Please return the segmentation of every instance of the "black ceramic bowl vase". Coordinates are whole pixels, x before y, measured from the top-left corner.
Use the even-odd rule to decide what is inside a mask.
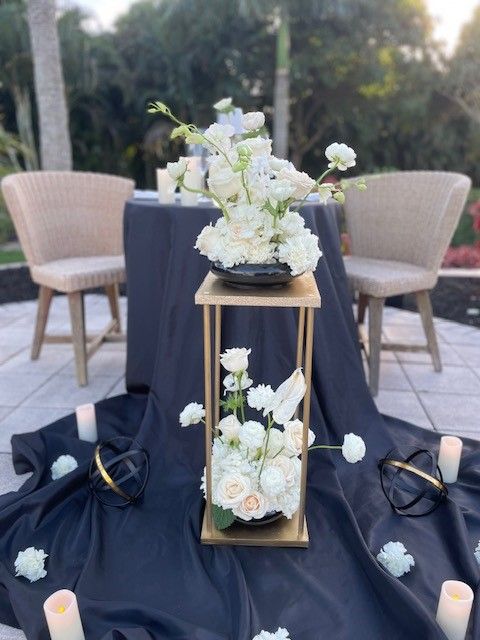
[[[216,276],[221,279],[229,286],[242,289],[247,289],[259,287],[282,287],[288,284],[296,277],[291,274],[290,268],[286,264],[277,262],[272,264],[241,264],[228,268],[224,267],[220,262],[211,263],[211,272]]]

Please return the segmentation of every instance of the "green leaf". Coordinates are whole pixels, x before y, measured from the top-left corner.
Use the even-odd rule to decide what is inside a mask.
[[[235,517],[232,510],[226,510],[219,506],[212,503],[212,511],[213,519],[215,526],[218,530],[223,530],[229,527],[234,523]]]

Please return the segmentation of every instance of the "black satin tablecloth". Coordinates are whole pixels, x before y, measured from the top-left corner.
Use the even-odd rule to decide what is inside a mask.
[[[478,595],[479,570],[473,551],[480,537],[480,454],[477,442],[465,440],[459,483],[450,488],[450,499],[427,518],[409,519],[394,515],[381,492],[376,461],[396,445],[417,445],[437,451],[439,435],[378,414],[366,386],[358,350],[333,209],[309,206],[304,211],[307,223],[319,236],[325,254],[315,271],[324,307],[316,314],[312,422],[318,442],[342,443],[344,434],[351,431],[364,437],[368,450],[363,462],[350,466],[338,452],[313,452],[309,461],[307,510],[311,546],[307,549],[210,547],[198,544],[203,503],[199,488],[204,459],[202,426],[180,429],[177,415],[188,401],[203,401],[201,312],[192,298],[209,265],[192,248],[197,234],[214,211],[160,206],[151,203],[129,202],[126,209],[125,228],[129,300],[128,387],[132,392],[150,387],[149,395],[126,395],[97,404],[100,438],[105,439],[115,434],[133,434],[151,455],[151,475],[142,504],[122,511],[101,506],[90,496],[85,480],[94,445],[78,441],[73,415],[36,432],[12,438],[16,471],[34,473],[20,490],[0,498],[0,620],[23,628],[29,640],[48,640],[41,604],[54,590],[65,587],[76,590],[88,640],[249,640],[262,629],[288,628],[293,640],[445,639],[434,619],[440,586],[445,579],[460,579],[471,585]],[[222,346],[252,346],[250,374],[254,381],[276,385],[291,372],[295,348],[295,314],[292,310],[227,309]],[[392,577],[374,559],[382,545],[390,540],[403,542],[417,562],[410,573],[399,579]],[[31,546],[46,550],[48,577],[32,584],[13,575],[17,552]],[[76,456],[80,467],[55,483],[50,476],[50,464],[63,452]],[[469,638],[480,638],[479,607],[474,607]]]

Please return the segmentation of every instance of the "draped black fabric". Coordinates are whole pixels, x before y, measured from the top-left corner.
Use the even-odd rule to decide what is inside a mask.
[[[346,432],[361,434],[367,445],[366,458],[356,465],[349,465],[338,452],[316,451],[309,458],[307,509],[310,544],[308,549],[213,547],[198,543],[204,503],[199,488],[204,459],[202,426],[179,428],[178,413],[189,401],[203,402],[202,351],[202,315],[192,298],[209,265],[192,247],[199,230],[216,215],[213,209],[161,207],[153,203],[133,201],[127,204],[125,230],[129,304],[127,386],[132,393],[97,404],[100,439],[121,435],[135,436],[150,454],[151,474],[142,503],[123,510],[103,507],[90,495],[86,480],[94,445],[78,440],[72,415],[34,433],[13,437],[13,455],[16,471],[34,473],[19,491],[0,497],[0,621],[23,628],[29,640],[48,640],[42,602],[59,587],[76,591],[88,640],[250,640],[260,629],[288,628],[293,640],[445,639],[435,620],[438,595],[444,579],[463,579],[477,592],[480,573],[473,553],[480,536],[480,453],[476,442],[465,439],[459,483],[451,486],[449,500],[428,517],[413,519],[394,515],[381,491],[376,463],[394,446],[418,446],[438,451],[439,435],[378,414],[365,383],[339,245],[334,207],[305,207],[306,223],[319,235],[324,254],[315,273],[324,305],[316,314],[312,412],[312,423],[318,442],[341,443]],[[249,372],[254,381],[277,385],[291,372],[294,363],[296,315],[292,309],[226,309],[224,316],[223,347],[244,346],[253,348]],[[417,562],[411,572],[398,580],[387,573],[374,559],[383,544],[391,540],[402,541]],[[17,552],[31,546],[46,550],[48,576],[32,584],[13,575]],[[63,452],[77,457],[79,469],[54,482],[50,477],[51,463]],[[474,607],[468,638],[480,638],[479,607]]]

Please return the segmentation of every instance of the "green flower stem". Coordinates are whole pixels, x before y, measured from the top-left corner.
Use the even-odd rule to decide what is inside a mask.
[[[316,445],[308,448],[308,452],[309,451],[316,449],[342,449],[342,445]]]
[[[241,382],[244,372],[245,371],[242,371],[234,375],[237,378],[239,390],[240,398],[240,410],[242,421],[243,424],[245,422],[245,420],[244,397],[242,388],[241,387]]]
[[[245,173],[242,169],[241,173],[241,177],[242,185],[245,191],[247,196],[248,204],[252,204],[250,193],[246,184],[245,177]]]
[[[265,449],[264,453],[262,457],[262,462],[259,473],[258,478],[258,482],[260,482],[262,472],[264,467],[268,449],[268,445],[269,441],[270,431],[274,423],[274,421],[270,414],[268,416],[268,422],[266,435],[265,442]]]
[[[308,197],[319,186],[326,176],[330,174],[335,170],[339,163],[336,163],[334,167],[326,170],[315,182],[314,186],[310,190],[299,203],[292,211],[297,212],[301,208]]]
[[[179,182],[180,187],[182,187],[187,191],[194,193],[200,194],[212,199],[217,203],[221,210],[227,221],[227,223],[230,219],[227,209],[224,208],[223,204],[219,198],[214,193],[207,190],[201,189],[194,189],[187,186],[184,182],[183,177]]]

